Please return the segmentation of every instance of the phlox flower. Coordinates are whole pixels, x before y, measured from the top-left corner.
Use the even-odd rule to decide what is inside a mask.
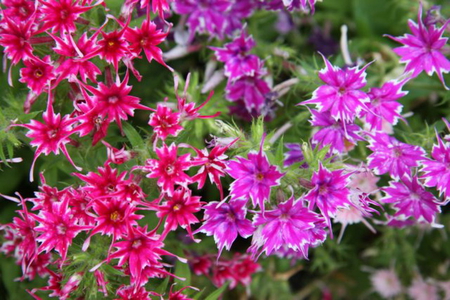
[[[308,207],[311,211],[316,207],[318,207],[323,217],[325,218],[327,225],[330,229],[330,235],[333,237],[330,218],[334,218],[339,208],[346,208],[353,205],[350,199],[350,192],[347,187],[351,173],[344,174],[345,170],[338,170],[330,171],[320,163],[318,171],[313,173],[311,180],[311,184],[313,187],[304,198],[310,203]]]
[[[426,282],[420,275],[413,280],[412,284],[408,287],[407,292],[411,299],[414,300],[437,300],[442,299],[439,295],[437,285],[435,284],[430,280],[426,280]]]
[[[177,155],[178,146],[173,143],[168,148],[165,144],[160,148],[156,148],[155,151],[159,159],[149,159],[145,162],[145,166],[138,168],[150,173],[145,176],[151,178],[158,178],[157,184],[162,190],[165,193],[169,196],[173,196],[175,188],[175,185],[180,185],[187,188],[188,184],[192,183],[192,178],[183,172],[193,165],[189,153],[183,155],[179,157]]]
[[[369,126],[370,130],[383,131],[383,122],[387,122],[395,126],[399,119],[404,119],[400,114],[403,106],[397,100],[408,94],[407,90],[402,92],[402,88],[407,80],[402,81],[389,81],[383,84],[382,88],[371,88],[368,93],[371,102],[367,103],[368,111],[361,112],[364,117],[366,122]]]
[[[62,119],[60,114],[55,114],[53,108],[52,93],[50,92],[46,110],[42,115],[44,123],[32,119],[29,124],[17,124],[16,126],[25,127],[30,131],[25,135],[33,140],[29,143],[33,146],[37,147],[30,171],[30,181],[34,181],[33,173],[36,160],[43,152],[46,156],[51,152],[58,155],[60,150],[63,152],[69,161],[77,170],[81,171],[81,169],[76,166],[70,157],[65,145],[70,142],[69,136],[74,132],[73,125],[76,120],[68,115],[65,115]]]
[[[105,197],[105,196],[109,197],[114,195],[119,189],[120,185],[126,185],[125,178],[127,172],[125,171],[119,174],[117,169],[113,169],[109,164],[105,164],[104,167],[98,167],[98,173],[90,172],[86,175],[78,173],[73,173],[87,185],[83,187],[83,190],[89,193],[92,198]]]
[[[158,104],[155,112],[150,115],[149,123],[148,124],[153,127],[153,129],[158,138],[164,141],[169,134],[175,137],[184,129],[180,124],[180,119],[181,113],[177,112],[173,112],[171,108],[166,105],[162,104]]]
[[[230,185],[230,193],[233,198],[246,199],[251,198],[254,208],[257,204],[264,212],[264,201],[268,200],[270,196],[270,191],[272,186],[276,186],[280,184],[280,180],[284,175],[284,173],[279,172],[276,166],[270,164],[266,155],[263,151],[264,137],[261,142],[259,152],[251,151],[248,155],[248,159],[236,155],[237,160],[233,160],[228,162],[226,170],[229,175],[236,180]]]
[[[367,110],[365,103],[370,101],[368,95],[360,89],[366,85],[366,71],[367,65],[360,69],[358,67],[342,69],[334,66],[322,55],[325,64],[325,68],[319,71],[319,78],[326,84],[321,86],[314,91],[311,99],[299,103],[298,105],[315,104],[319,113],[330,112],[331,117],[336,120],[340,120],[343,122],[352,122],[361,110]]]
[[[144,286],[134,287],[136,286],[128,286],[122,285],[117,289],[116,294],[118,297],[114,299],[117,300],[146,300],[150,299],[150,292],[147,291]]]
[[[403,176],[401,181],[391,181],[389,186],[382,189],[386,196],[379,201],[392,204],[396,211],[394,218],[400,217],[409,218],[413,217],[415,219],[419,222],[425,222],[434,225],[436,214],[440,212],[440,207],[437,200],[433,194],[425,190],[425,189],[416,177]]]
[[[68,33],[70,34],[76,31],[75,20],[83,13],[91,9],[92,7],[85,6],[79,5],[81,1],[77,0],[50,0],[46,1],[41,1],[42,7],[40,8],[42,15],[42,21],[44,25],[41,31],[50,29],[54,33],[59,32]]]
[[[75,237],[82,231],[90,229],[90,226],[85,226],[77,225],[76,220],[71,213],[71,210],[69,206],[69,199],[67,198],[60,202],[54,202],[51,211],[45,211],[41,210],[38,216],[34,216],[34,219],[40,224],[34,229],[40,234],[36,239],[40,244],[38,250],[38,254],[44,251],[47,253],[53,249],[57,251],[61,257],[60,266],[62,266],[66,259],[68,249]]]
[[[261,255],[264,251],[268,256],[281,249],[288,248],[300,253],[302,257],[308,258],[308,248],[315,247],[322,243],[326,239],[325,223],[324,218],[305,207],[303,199],[295,200],[292,195],[288,200],[280,204],[273,210],[257,213],[252,224],[257,228],[253,236],[251,247],[249,249],[253,257]]]
[[[31,91],[38,95],[44,91],[48,91],[50,88],[50,82],[56,78],[54,70],[54,66],[49,56],[44,57],[43,60],[33,56],[31,59],[24,60],[25,67],[20,70],[20,77],[19,81],[27,84]]]
[[[101,142],[106,146],[107,150],[107,161],[104,163],[122,164],[128,161],[134,157],[136,153],[130,152],[132,151],[125,150],[125,146],[120,149],[116,148],[112,146],[108,143],[104,141]]]
[[[402,286],[400,281],[397,275],[394,270],[390,269],[382,269],[380,270],[376,270],[370,277],[371,282],[374,289],[377,292],[384,298],[390,298],[396,296],[402,292]]]
[[[231,80],[233,81],[244,76],[254,76],[259,71],[261,63],[258,57],[255,55],[248,53],[256,44],[252,36],[247,36],[245,30],[242,30],[241,35],[236,38],[230,43],[225,44],[224,48],[210,47],[215,53],[218,60],[225,63],[225,70],[224,74]]]
[[[316,0],[262,0],[263,3],[265,8],[271,10],[280,10],[284,8],[285,8],[290,11],[296,10],[300,10],[307,13],[311,12],[312,14],[315,12],[315,8]]]
[[[401,178],[404,175],[411,175],[411,167],[417,167],[425,158],[425,151],[421,147],[400,142],[393,137],[381,132],[377,132],[369,135],[369,143],[368,148],[374,152],[368,156],[368,167],[372,169],[376,175],[381,175],[387,173],[389,173],[392,178],[397,179]]]
[[[35,11],[35,5],[34,1],[28,0],[3,0],[2,5],[6,7],[2,11],[4,17],[8,17],[15,21],[20,21],[16,23],[23,22],[29,20]]]
[[[332,118],[330,112],[326,112],[320,113],[315,110],[310,110],[312,117],[310,121],[311,125],[321,127],[317,132],[315,132],[312,138],[312,143],[318,145],[319,149],[329,144],[330,148],[330,151],[334,153],[342,153],[351,150],[358,141],[363,139],[357,134],[361,130],[359,126],[353,123],[350,123],[338,121]]]
[[[252,113],[256,111],[257,115],[261,115],[266,104],[266,96],[271,90],[267,82],[259,77],[262,73],[258,73],[257,76],[246,76],[242,77],[235,81],[229,80],[225,89],[226,91],[226,98],[231,101],[239,103],[241,101],[243,101],[247,113]]]
[[[245,218],[247,210],[246,209],[246,200],[231,200],[229,203],[225,202],[218,202],[214,201],[207,204],[202,208],[205,210],[204,215],[205,220],[202,226],[193,233],[202,232],[209,236],[213,236],[219,251],[219,257],[224,247],[225,249],[230,250],[232,244],[237,237],[238,234],[244,238],[250,237],[254,230],[251,221]]]
[[[171,197],[166,196],[167,200],[156,208],[157,210],[157,217],[162,218],[166,217],[164,224],[164,231],[161,235],[164,237],[171,231],[176,230],[179,226],[187,230],[190,237],[195,241],[190,225],[200,222],[194,215],[194,213],[199,212],[204,202],[200,202],[201,196],[192,196],[192,191],[181,187],[177,189]]]
[[[436,132],[436,136],[438,144],[434,144],[432,150],[431,155],[433,159],[425,160],[421,162],[422,166],[421,171],[423,174],[419,177],[425,180],[423,185],[430,187],[436,187],[440,194],[440,195],[444,194],[444,196],[447,200],[450,196],[450,172],[449,168],[450,162],[450,147],[449,143],[442,140]]]
[[[401,37],[394,37],[387,35],[391,39],[404,45],[404,46],[392,49],[393,51],[401,57],[400,62],[405,64],[406,62],[405,73],[410,72],[412,77],[416,77],[424,70],[430,77],[435,71],[446,89],[448,89],[444,82],[443,73],[447,73],[450,72],[450,61],[446,58],[442,52],[442,48],[446,45],[448,38],[441,37],[450,22],[448,19],[441,28],[437,28],[434,24],[430,25],[425,25],[422,20],[422,4],[420,4],[418,12],[418,22],[417,24],[412,20],[407,21],[412,34],[406,34]]]

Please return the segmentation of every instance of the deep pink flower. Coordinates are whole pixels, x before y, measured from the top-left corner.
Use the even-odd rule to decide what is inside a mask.
[[[106,146],[107,150],[107,161],[104,163],[122,164],[128,161],[134,157],[136,153],[126,150],[124,145],[121,149],[118,149],[112,146],[108,143],[104,141],[101,142]]]
[[[309,201],[309,209],[312,210],[316,207],[318,207],[326,221],[327,225],[330,229],[330,235],[333,237],[330,218],[334,218],[339,207],[340,208],[345,208],[353,205],[349,198],[350,192],[347,187],[351,173],[345,174],[343,169],[339,170],[330,171],[320,163],[318,171],[313,173],[311,180],[312,188],[305,197],[305,200]]]
[[[138,287],[132,286],[127,286],[123,285],[118,288],[116,295],[119,297],[114,299],[115,300],[146,300],[150,299],[149,295],[151,294],[142,286]]]
[[[81,168],[76,167],[69,155],[65,145],[70,142],[69,136],[74,132],[72,127],[75,121],[76,120],[67,115],[61,118],[60,114],[55,114],[53,108],[52,93],[50,92],[46,110],[43,114],[44,123],[32,119],[29,124],[20,124],[16,125],[29,129],[29,132],[25,135],[33,140],[29,144],[37,147],[30,171],[30,181],[33,181],[33,171],[36,160],[43,152],[46,156],[51,152],[58,155],[60,150],[63,152],[69,161],[77,170],[81,171]]]
[[[262,269],[260,264],[256,263],[249,255],[243,254],[245,255],[236,255],[233,259],[233,264],[231,268],[233,276],[236,280],[231,282],[236,284],[240,283],[244,286],[248,287],[251,283],[251,276]],[[235,287],[232,283],[230,286],[231,289]]]
[[[162,249],[161,249],[164,245],[159,236],[153,232],[147,232],[147,228],[131,227],[126,237],[125,236],[123,241],[116,242],[111,246],[117,249],[117,250],[109,255],[107,259],[109,261],[113,259],[119,259],[118,266],[121,267],[127,264],[130,274],[132,284],[136,282],[141,283],[142,270],[146,267],[161,267],[162,269],[161,255],[169,255],[173,256],[174,255]]]
[[[96,39],[88,38],[87,34],[83,33],[80,37],[77,42],[74,41],[72,36],[61,34],[61,37],[51,35],[57,45],[52,49],[60,55],[63,60],[56,70],[56,73],[59,74],[57,81],[57,83],[72,76],[76,76],[80,75],[82,81],[86,84],[88,77],[92,82],[96,82],[96,77],[101,74],[100,70],[92,61],[86,60],[82,60],[83,56],[95,51],[98,47],[96,44]]]
[[[353,123],[348,123],[344,121],[337,121],[331,117],[330,112],[326,112],[320,113],[315,110],[310,110],[312,117],[310,121],[311,125],[322,127],[316,132],[315,132],[312,138],[312,143],[321,148],[329,144],[330,148],[330,151],[334,153],[341,153],[349,151],[356,145],[357,141],[363,139],[357,134],[361,130],[359,126]]]
[[[343,69],[333,66],[322,54],[326,67],[319,72],[319,77],[325,84],[314,91],[311,99],[300,103],[301,105],[314,104],[320,113],[326,112],[330,112],[331,117],[336,120],[340,120],[344,122],[352,122],[362,109],[367,110],[365,103],[370,101],[368,95],[360,89],[366,85],[366,71],[367,65],[360,69],[358,67]]]
[[[411,20],[407,21],[412,34],[406,34],[401,37],[394,37],[387,35],[390,38],[404,45],[404,46],[393,49],[393,51],[401,57],[400,62],[405,64],[406,62],[405,73],[412,72],[412,77],[415,77],[424,71],[430,76],[435,72],[446,89],[448,89],[444,82],[443,73],[447,73],[450,72],[450,61],[446,58],[442,52],[442,48],[446,45],[448,38],[441,37],[450,22],[449,20],[443,24],[441,28],[438,28],[434,25],[425,25],[422,20],[422,4],[420,4],[418,12],[418,24]]]
[[[68,205],[69,199],[67,198],[62,201],[53,203],[52,211],[45,211],[41,210],[38,216],[33,216],[40,224],[35,228],[36,232],[40,232],[40,234],[36,240],[42,243],[39,245],[38,252],[40,253],[44,251],[47,253],[54,249],[58,252],[61,257],[60,266],[61,267],[65,261],[68,249],[71,244],[73,239],[81,232],[90,228],[90,226],[81,226],[76,224],[76,219],[72,216],[71,211]]]
[[[308,249],[319,245],[326,239],[325,222],[321,216],[304,207],[304,203],[303,199],[295,200],[292,195],[288,200],[278,205],[275,209],[256,214],[253,224],[257,228],[253,236],[252,244],[249,249],[253,257],[261,255],[264,251],[267,256],[281,249],[288,248],[300,253],[302,257],[308,258]]]
[[[246,200],[233,200],[228,203],[226,202],[218,202],[214,201],[209,203],[202,208],[205,210],[204,215],[205,223],[193,233],[202,232],[209,236],[213,236],[218,248],[220,257],[220,255],[224,247],[228,250],[230,250],[232,244],[239,234],[241,236],[246,238],[253,234],[254,228],[251,222],[245,218],[247,210],[246,209]]]
[[[192,178],[183,172],[192,166],[192,162],[189,153],[178,157],[177,154],[178,147],[173,143],[168,148],[165,144],[160,148],[156,148],[155,151],[159,159],[148,159],[146,162],[144,167],[138,167],[149,173],[145,177],[152,178],[158,178],[157,184],[162,190],[165,193],[169,196],[173,196],[174,192],[174,188],[176,184],[180,185],[187,188],[188,184],[192,183]]]
[[[164,141],[169,134],[175,137],[184,129],[180,124],[180,118],[181,114],[178,112],[172,112],[171,108],[163,104],[158,104],[155,112],[150,115],[150,119],[148,124],[153,127],[154,132],[156,133],[157,137]]]
[[[80,82],[80,85],[88,91],[93,94],[93,98],[96,108],[108,116],[108,121],[112,121],[115,120],[118,124],[119,128],[122,130],[121,120],[127,120],[129,116],[133,116],[135,109],[149,110],[149,108],[140,104],[140,98],[129,95],[133,87],[128,85],[129,73],[127,72],[122,82],[121,83],[118,76],[116,82],[108,86],[100,82],[97,88],[95,88]]]
[[[3,0],[2,3],[6,8],[1,11],[5,17],[10,18],[15,21],[20,21],[15,23],[18,23],[26,21],[30,19],[35,11],[35,5],[34,1],[28,0]]]
[[[315,12],[315,8],[316,0],[263,0],[263,4],[264,4],[266,9],[273,10],[280,10],[284,8],[285,8],[290,11],[297,10],[299,10],[307,13],[311,12],[312,14]]]
[[[437,200],[432,193],[425,190],[425,189],[416,177],[403,176],[400,182],[391,181],[389,187],[383,188],[383,190],[387,195],[381,199],[381,202],[386,203],[391,203],[396,210],[394,217],[402,216],[406,218],[414,217],[417,221],[422,222],[424,221],[428,223],[434,224],[436,213],[440,212],[440,207]]]
[[[4,52],[10,61],[11,59],[13,65],[17,64],[22,60],[28,60],[33,58],[33,49],[30,42],[31,37],[36,34],[35,21],[35,14],[34,14],[24,22],[16,22],[9,17],[5,15],[1,21],[0,33],[0,45],[4,47]]]
[[[190,226],[192,224],[198,223],[199,221],[194,215],[194,213],[199,212],[203,203],[205,202],[200,202],[201,196],[192,196],[192,191],[181,187],[177,189],[171,197],[166,196],[167,200],[161,205],[157,207],[157,217],[160,218],[167,217],[164,223],[164,231],[161,235],[164,237],[171,231],[176,230],[178,226],[186,229],[190,237],[195,241]]]
[[[399,119],[404,119],[400,114],[403,106],[397,100],[405,96],[409,92],[401,90],[407,80],[399,81],[389,81],[383,84],[382,88],[371,88],[368,93],[370,100],[370,102],[366,104],[369,110],[361,113],[365,117],[365,121],[369,126],[370,130],[383,131],[383,122],[387,122],[395,126]]]
[[[434,144],[432,150],[431,155],[434,160],[424,160],[421,162],[422,166],[421,172],[424,172],[420,177],[421,179],[425,179],[424,185],[430,187],[436,187],[441,196],[443,193],[446,200],[450,197],[450,149],[449,143],[442,140],[436,132],[436,136],[438,144]]]
[[[119,174],[117,169],[113,169],[109,164],[105,164],[104,167],[98,167],[98,173],[90,172],[85,175],[78,173],[73,174],[82,180],[86,184],[83,188],[83,190],[89,193],[92,198],[102,198],[114,196],[122,185],[126,185],[125,177],[127,174],[126,170]]]
[[[27,84],[31,91],[38,95],[47,89],[50,89],[50,82],[56,78],[54,70],[54,66],[51,61],[50,56],[46,56],[42,60],[36,57],[34,57],[31,59],[24,60],[25,67],[20,70],[20,77],[19,81]]]
[[[253,77],[258,72],[262,64],[257,56],[252,54],[247,54],[256,44],[252,36],[247,36],[245,30],[242,30],[241,35],[236,38],[230,43],[225,44],[223,48],[211,47],[211,49],[215,51],[215,54],[218,60],[225,63],[225,76],[229,77],[230,80],[235,80],[245,76]]]
[[[230,185],[230,192],[233,198],[242,199],[246,199],[251,198],[254,208],[257,204],[264,212],[264,201],[269,199],[271,187],[279,185],[281,177],[283,177],[284,173],[279,172],[276,166],[270,164],[268,159],[263,150],[264,138],[263,138],[258,152],[251,151],[248,155],[248,159],[236,155],[237,160],[229,161],[226,170],[229,175],[236,180]]]
[[[381,132],[378,132],[369,136],[369,143],[368,148],[374,152],[368,156],[368,167],[372,169],[376,175],[381,175],[387,173],[389,173],[392,178],[397,179],[401,178],[404,175],[411,175],[411,168],[419,166],[421,161],[425,160],[425,151],[420,147],[400,142],[393,137]]]
[[[44,31],[50,29],[54,33],[59,32],[68,33],[70,34],[76,31],[75,21],[81,14],[91,9],[92,7],[83,6],[79,5],[80,0],[49,0],[45,1],[41,1],[42,7],[40,8],[42,15],[42,21],[44,25],[41,31]]]
[[[141,28],[133,28],[127,27],[124,35],[125,39],[130,43],[129,48],[137,57],[143,50],[149,63],[154,59],[159,63],[167,67],[168,67],[163,59],[162,51],[157,45],[161,44],[166,38],[169,32],[162,32],[162,30],[156,28],[156,24],[148,20],[144,20],[142,23]]]

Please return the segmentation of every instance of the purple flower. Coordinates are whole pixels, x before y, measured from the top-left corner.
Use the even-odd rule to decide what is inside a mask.
[[[226,88],[226,98],[231,101],[236,101],[243,100],[246,108],[249,113],[255,110],[260,114],[266,103],[266,94],[270,93],[270,88],[266,82],[258,77],[254,76],[254,77],[245,76],[235,81],[228,81]]]
[[[293,195],[290,199],[278,205],[276,209],[256,214],[253,224],[258,227],[253,236],[252,244],[248,251],[252,252],[253,257],[258,256],[264,252],[268,255],[272,253],[290,249],[295,252],[299,252],[304,258],[308,258],[308,251],[309,247],[315,247],[322,243],[326,238],[325,223],[323,218],[319,215],[307,209],[303,204],[303,199],[294,200]]]
[[[332,118],[336,120],[340,120],[346,122],[352,122],[362,109],[366,110],[365,103],[370,101],[368,95],[361,90],[366,84],[366,69],[368,65],[359,70],[358,67],[343,69],[333,66],[322,54],[326,67],[319,72],[319,77],[325,84],[314,91],[311,99],[299,103],[299,105],[314,104],[320,113],[329,112]]]
[[[225,44],[224,48],[211,47],[211,49],[215,51],[216,58],[220,61],[225,63],[225,70],[224,74],[231,80],[235,80],[245,76],[255,76],[255,74],[259,72],[262,64],[257,56],[252,54],[247,54],[256,44],[254,40],[251,36],[247,36],[244,30],[242,30],[241,35],[233,40],[231,43]]]
[[[362,114],[365,118],[366,123],[370,125],[370,130],[374,130],[383,131],[383,120],[393,125],[395,125],[399,119],[404,119],[400,114],[403,106],[396,101],[404,96],[409,92],[401,90],[407,79],[399,82],[393,81],[386,82],[381,88],[371,88],[368,93],[371,102],[367,104],[368,110],[367,112],[362,112]]]
[[[251,198],[254,206],[258,205],[264,212],[264,201],[269,199],[271,187],[279,185],[280,178],[285,174],[278,171],[276,166],[270,165],[268,160],[262,149],[264,142],[264,138],[261,143],[259,152],[256,153],[252,150],[248,155],[248,160],[237,155],[237,161],[229,161],[226,170],[230,176],[236,179],[230,186],[230,193],[234,198],[243,199]]]
[[[292,164],[300,162],[304,160],[304,156],[301,147],[301,145],[296,143],[286,143],[284,146],[290,150],[286,152],[284,156],[285,157],[284,166],[287,167],[292,165]],[[309,166],[305,163],[300,167],[305,168]]]
[[[312,142],[321,148],[326,145],[330,145],[330,151],[334,153],[340,153],[348,151],[357,143],[357,141],[362,139],[357,133],[360,129],[360,127],[353,123],[349,123],[337,121],[332,118],[329,112],[320,113],[315,110],[311,110],[312,118],[310,122],[312,126],[318,126],[322,127],[312,136]]]
[[[397,179],[401,178],[404,175],[411,175],[411,167],[417,167],[421,161],[425,160],[425,152],[421,147],[408,144],[397,141],[395,138],[380,132],[370,135],[370,143],[367,147],[374,152],[368,156],[368,167],[373,168],[374,174],[379,175],[389,173],[392,178]]]
[[[422,162],[422,170],[423,174],[420,178],[425,180],[424,185],[430,187],[436,187],[441,196],[443,192],[446,199],[450,197],[450,150],[449,143],[444,143],[437,133],[436,133],[438,144],[433,145],[431,155],[434,160],[426,160]]]
[[[263,0],[264,5],[265,9],[272,10],[280,10],[284,8],[285,8],[290,11],[296,10],[300,10],[307,13],[311,12],[313,14],[315,10],[315,6],[316,0]]]
[[[328,171],[320,162],[318,172],[314,172],[311,181],[313,187],[304,198],[309,202],[309,209],[312,210],[317,206],[321,212],[322,215],[325,219],[328,227],[331,229],[331,223],[330,218],[335,218],[338,208],[345,208],[353,205],[349,198],[350,192],[347,186],[351,173],[345,174],[343,170]],[[330,236],[332,237],[332,232],[330,229]]]
[[[413,35],[407,34],[401,37],[394,37],[387,35],[390,38],[404,45],[404,46],[393,49],[393,51],[401,57],[400,62],[405,64],[406,62],[405,73],[412,72],[412,77],[415,77],[424,71],[430,76],[435,72],[446,89],[448,89],[444,82],[443,73],[447,73],[450,72],[450,62],[443,54],[441,49],[446,45],[448,38],[441,37],[450,21],[445,22],[441,28],[438,28],[434,25],[425,25],[422,20],[422,5],[420,5],[418,13],[418,24],[411,20],[407,21]]]
[[[403,216],[406,218],[414,217],[419,222],[425,221],[429,223],[434,223],[436,213],[440,212],[440,207],[436,199],[433,194],[425,190],[425,189],[420,183],[417,177],[410,178],[409,176],[404,176],[400,182],[391,181],[389,187],[383,188],[383,190],[387,195],[381,199],[381,202],[394,204],[393,205],[396,210],[394,217]]]
[[[187,24],[190,31],[190,40],[192,40],[196,32],[201,33],[208,34],[214,37],[218,37],[219,39],[223,39],[226,26],[226,21],[225,12],[231,8],[232,2],[228,0],[176,0],[173,4],[173,9],[177,14],[188,15]]]
[[[242,237],[246,238],[253,234],[254,228],[250,220],[245,219],[246,211],[245,207],[247,200],[233,200],[228,203],[222,202],[211,202],[203,207],[205,210],[204,216],[205,220],[204,224],[197,230],[193,233],[203,232],[209,236],[213,236],[219,250],[219,257],[224,247],[228,250],[230,250],[232,244],[237,237],[238,233]]]

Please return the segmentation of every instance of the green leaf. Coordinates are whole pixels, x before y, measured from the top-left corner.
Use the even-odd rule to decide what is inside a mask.
[[[206,289],[202,289],[201,291],[196,294],[193,298],[195,300],[201,299],[200,298],[203,294],[205,290]]]
[[[225,290],[228,287],[229,283],[230,282],[227,282],[221,287],[209,295],[205,300],[217,300]]]
[[[155,290],[156,293],[161,295],[165,294],[164,293],[167,289],[169,283],[170,277],[171,276],[166,276],[166,278],[161,283]]]
[[[129,140],[133,148],[138,148],[140,147],[145,143],[140,135],[132,125],[128,123],[123,123],[123,130],[125,134]]]
[[[181,280],[177,278],[175,278],[175,283],[179,284],[181,287],[188,286],[190,285],[191,279],[191,273],[189,267],[187,263],[184,263],[178,260],[175,267],[175,275],[178,277],[183,278],[186,280]]]

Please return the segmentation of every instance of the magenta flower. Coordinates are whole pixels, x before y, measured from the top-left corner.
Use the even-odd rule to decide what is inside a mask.
[[[370,136],[368,148],[374,152],[368,156],[368,167],[373,169],[374,173],[378,175],[389,173],[392,178],[397,179],[401,178],[404,175],[411,175],[411,168],[419,166],[421,161],[425,160],[425,151],[421,147],[407,144],[398,141],[393,137],[381,132],[378,132]]]
[[[344,170],[328,171],[320,162],[318,171],[313,173],[311,180],[311,184],[313,187],[304,198],[309,202],[309,209],[312,210],[316,207],[318,207],[326,221],[327,225],[330,229],[330,235],[333,237],[330,218],[335,218],[338,208],[345,208],[353,205],[349,197],[351,193],[347,187],[351,173],[344,174]]]
[[[178,147],[173,143],[168,148],[165,144],[160,148],[155,149],[157,155],[159,159],[147,159],[145,167],[138,167],[150,173],[145,176],[151,178],[158,178],[157,184],[162,190],[165,193],[169,196],[173,196],[175,187],[175,185],[180,185],[186,188],[188,184],[192,183],[192,178],[183,172],[193,165],[189,153],[178,157],[177,154]]]
[[[424,221],[428,223],[434,224],[436,213],[440,212],[440,207],[437,200],[434,195],[426,190],[415,176],[411,178],[408,176],[404,176],[401,181],[391,181],[389,187],[383,188],[383,190],[387,195],[381,199],[381,202],[393,204],[393,207],[397,210],[393,218],[403,217],[408,218],[412,217],[420,222]]]
[[[109,164],[105,164],[104,167],[98,167],[98,173],[90,172],[85,175],[77,173],[72,174],[76,176],[82,180],[87,185],[83,187],[83,190],[89,193],[92,198],[101,198],[114,196],[122,185],[129,184],[124,180],[127,173],[126,170],[119,174],[117,169],[113,169]]]
[[[242,199],[246,199],[251,198],[254,208],[257,204],[264,212],[264,201],[269,199],[271,187],[279,185],[281,177],[283,177],[284,173],[279,172],[276,166],[270,165],[267,157],[262,149],[265,140],[263,139],[260,146],[259,152],[256,153],[252,150],[248,155],[248,160],[236,155],[237,161],[229,161],[226,170],[229,175],[236,180],[230,185],[230,192],[233,198]]]
[[[311,12],[313,14],[315,11],[315,6],[316,0],[263,0],[264,7],[269,10],[280,10],[284,8],[285,8],[290,11],[297,10],[299,10],[307,13]]]
[[[52,211],[45,211],[41,210],[38,216],[33,216],[40,224],[35,228],[36,232],[42,233],[35,239],[41,243],[38,249],[38,254],[44,251],[47,253],[54,249],[60,254],[61,258],[60,267],[62,266],[66,259],[68,249],[71,244],[73,239],[81,232],[91,228],[90,226],[81,226],[76,224],[76,219],[72,217],[71,210],[68,205],[68,197],[62,201],[53,203]]]
[[[319,72],[319,77],[325,84],[314,91],[311,99],[300,103],[298,105],[315,104],[319,113],[330,112],[331,117],[336,120],[340,120],[344,122],[352,122],[361,110],[367,110],[365,103],[370,101],[368,95],[360,89],[366,85],[366,71],[367,65],[360,69],[358,67],[342,69],[334,66],[322,55],[326,67]]]
[[[158,104],[155,112],[150,115],[150,119],[148,124],[153,127],[153,129],[158,138],[164,141],[169,134],[175,137],[184,129],[180,124],[180,119],[181,113],[177,112],[172,112],[171,108],[163,104]]]
[[[40,9],[43,17],[42,20],[44,27],[41,29],[42,31],[50,29],[54,33],[59,32],[68,33],[70,34],[76,31],[75,21],[81,14],[91,9],[93,7],[83,6],[79,5],[80,1],[78,0],[75,1],[71,0],[52,0],[46,1],[39,2],[44,6]]]
[[[247,53],[257,44],[251,36],[247,36],[246,32],[242,29],[241,35],[235,39],[230,43],[225,44],[224,48],[210,47],[215,53],[218,60],[225,63],[225,70],[224,74],[233,81],[244,76],[254,76],[259,71],[261,64],[259,58],[255,55]]]
[[[199,212],[204,202],[200,202],[201,196],[192,196],[191,190],[180,187],[176,190],[171,198],[166,196],[167,200],[163,204],[157,207],[157,217],[160,218],[166,217],[164,224],[164,231],[161,235],[164,237],[171,231],[176,230],[179,226],[187,230],[190,237],[195,241],[190,225],[200,222],[194,215],[194,213]]]
[[[399,82],[394,80],[384,83],[381,88],[371,88],[368,93],[371,102],[367,104],[369,111],[363,112],[363,116],[365,116],[365,120],[370,126],[370,130],[383,131],[383,122],[388,122],[389,124],[396,125],[399,119],[404,119],[400,114],[403,107],[397,100],[408,94],[408,91],[402,91],[401,89],[407,81],[407,79]]]
[[[61,118],[60,114],[55,114],[53,108],[52,93],[49,93],[49,98],[46,111],[43,114],[44,123],[32,119],[29,124],[20,124],[16,125],[29,129],[29,132],[25,135],[33,140],[29,144],[37,147],[30,171],[30,181],[34,181],[33,173],[36,160],[43,152],[46,156],[51,152],[58,155],[60,150],[63,152],[69,161],[77,170],[81,171],[81,169],[76,166],[70,157],[65,145],[70,142],[69,136],[74,132],[72,126],[76,120],[67,115]]]
[[[50,56],[47,56],[42,60],[36,57],[28,60],[24,60],[25,68],[20,69],[20,77],[19,81],[27,84],[31,91],[38,95],[44,91],[48,91],[50,87],[50,82],[56,78],[53,64],[51,61]]]
[[[278,205],[275,209],[256,214],[253,224],[257,229],[254,234],[251,247],[249,249],[253,257],[261,255],[264,251],[268,256],[279,250],[288,248],[300,253],[304,258],[308,258],[308,251],[309,247],[316,247],[326,239],[325,222],[321,216],[311,211],[303,205],[304,203],[303,199],[295,200],[292,195],[288,200]]]
[[[266,96],[271,90],[269,86],[266,81],[258,77],[262,74],[257,74],[258,76],[249,77],[249,76],[242,77],[235,81],[228,81],[226,88],[226,97],[228,100],[236,102],[242,100],[248,113],[256,111],[258,115],[261,115],[263,109],[266,104]]]
[[[237,237],[238,234],[244,238],[250,237],[254,230],[251,221],[245,218],[247,210],[246,209],[246,200],[233,200],[228,203],[226,202],[218,202],[214,201],[209,203],[203,207],[204,211],[204,224],[193,233],[203,232],[208,236],[213,236],[218,247],[219,257],[224,247],[228,250],[230,250],[232,244]]]
[[[353,123],[348,123],[344,121],[337,121],[331,117],[329,112],[320,113],[315,110],[310,110],[312,117],[310,122],[312,126],[318,126],[322,127],[312,136],[312,143],[321,148],[326,145],[330,145],[330,151],[334,153],[342,153],[351,150],[358,140],[363,140],[357,133],[361,130],[359,126]]]
[[[437,133],[436,134],[438,144],[433,145],[433,148],[431,154],[433,160],[425,160],[421,162],[422,166],[421,172],[424,173],[419,177],[425,180],[424,185],[430,187],[436,187],[441,196],[443,194],[446,199],[450,197],[450,172],[449,168],[450,162],[450,150],[449,143],[444,143]]]
[[[284,166],[287,167],[292,165],[295,163],[301,162],[305,159],[304,158],[303,152],[301,148],[301,145],[296,143],[287,143],[286,142],[285,147],[289,149],[284,155],[285,160],[284,161]],[[305,162],[301,167],[303,168],[308,166]]]
[[[401,57],[400,62],[405,64],[406,62],[405,73],[412,72],[411,76],[415,77],[424,71],[430,76],[435,72],[446,89],[448,89],[444,82],[443,73],[447,73],[450,72],[450,61],[446,58],[442,52],[442,48],[446,45],[448,38],[441,37],[450,21],[449,19],[444,23],[441,28],[438,28],[434,25],[425,25],[422,20],[422,4],[420,4],[418,14],[418,24],[411,20],[407,21],[412,34],[406,34],[401,37],[394,37],[387,35],[390,38],[404,45],[404,46],[393,49],[393,51]]]

